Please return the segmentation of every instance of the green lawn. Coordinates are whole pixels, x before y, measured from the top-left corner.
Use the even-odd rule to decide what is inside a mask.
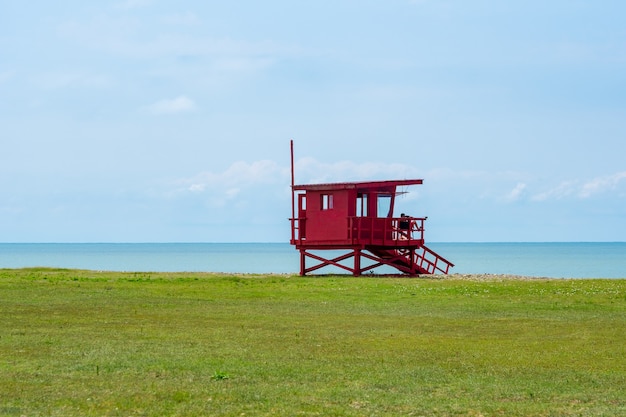
[[[39,269],[0,270],[0,416],[253,416],[257,415],[396,416],[626,416],[626,280],[535,280],[459,277],[436,279],[266,276],[187,273],[126,273]]]

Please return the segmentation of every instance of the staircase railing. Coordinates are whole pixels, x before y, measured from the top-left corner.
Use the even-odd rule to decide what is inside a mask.
[[[450,268],[455,266],[454,264],[430,249],[423,245],[420,250],[415,252],[414,263],[429,274],[433,274],[438,271],[444,274],[448,274]]]

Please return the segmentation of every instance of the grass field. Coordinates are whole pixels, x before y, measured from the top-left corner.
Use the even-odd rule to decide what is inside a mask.
[[[454,276],[442,279],[262,276],[189,273],[127,273],[40,269],[0,270],[0,416],[311,416],[626,416],[626,280],[528,280]]]

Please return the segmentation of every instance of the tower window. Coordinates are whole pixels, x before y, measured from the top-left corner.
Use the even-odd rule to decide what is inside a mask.
[[[324,210],[328,210],[333,208],[333,195],[331,194],[322,194],[321,197],[321,209]]]

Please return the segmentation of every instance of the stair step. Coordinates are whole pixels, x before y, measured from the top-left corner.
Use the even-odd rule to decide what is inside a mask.
[[[413,259],[411,259],[411,252],[407,250],[373,248],[368,250],[380,258],[389,261],[388,265],[392,266],[404,273],[429,275],[439,272],[446,274],[449,272],[449,268],[455,265],[425,246],[423,246],[414,252]]]

